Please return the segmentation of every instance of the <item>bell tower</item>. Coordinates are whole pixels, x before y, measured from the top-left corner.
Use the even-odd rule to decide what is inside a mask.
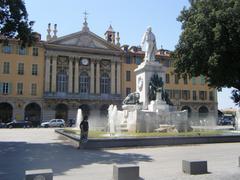
[[[104,35],[105,35],[105,39],[109,42],[113,44],[115,44],[115,32],[112,27],[111,25],[110,25],[107,31],[106,31]]]

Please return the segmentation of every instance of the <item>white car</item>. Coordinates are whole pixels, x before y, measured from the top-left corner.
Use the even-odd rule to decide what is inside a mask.
[[[44,128],[51,127],[64,127],[65,125],[65,121],[62,119],[51,119],[50,121],[41,123],[41,127],[46,127]]]

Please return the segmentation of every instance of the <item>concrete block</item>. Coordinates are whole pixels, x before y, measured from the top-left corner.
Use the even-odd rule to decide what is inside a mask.
[[[240,155],[238,158],[238,165],[240,168]]]
[[[37,170],[26,170],[25,173],[25,180],[53,180],[53,173],[52,169],[39,169]]]
[[[139,166],[135,165],[125,164],[123,165],[114,165],[113,168],[113,180],[139,180]]]
[[[182,163],[182,169],[184,173],[196,175],[197,174],[203,174],[208,173],[207,168],[207,161],[193,161],[183,160]]]

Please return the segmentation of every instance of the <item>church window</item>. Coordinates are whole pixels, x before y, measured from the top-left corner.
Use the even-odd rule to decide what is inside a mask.
[[[60,70],[62,71],[58,72],[57,77],[57,92],[67,92],[67,87],[68,81],[67,74],[64,70]]]
[[[101,94],[109,94],[110,92],[110,79],[108,74],[107,73],[103,73],[100,79],[100,86]]]
[[[80,80],[79,85],[79,89],[80,93],[89,93],[89,83],[90,83],[89,79],[90,79],[87,73],[86,72],[82,72],[79,77],[79,82]]]

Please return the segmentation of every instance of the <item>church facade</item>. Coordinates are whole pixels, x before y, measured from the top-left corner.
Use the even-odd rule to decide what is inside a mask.
[[[28,120],[33,121],[36,125],[43,121],[49,120],[55,118],[65,119],[66,123],[69,119],[75,119],[78,108],[82,109],[84,115],[88,115],[98,117],[106,117],[108,108],[110,104],[114,104],[121,108],[122,100],[130,93],[136,91],[136,76],[134,70],[143,61],[144,53],[139,46],[130,46],[126,45],[120,46],[120,41],[119,33],[115,33],[111,25],[105,33],[105,38],[102,38],[90,31],[86,18],[81,31],[61,37],[57,37],[57,26],[55,25],[53,31],[54,35],[51,36],[50,23],[48,27],[47,41],[39,41],[34,47],[18,48],[17,42],[10,40],[8,45],[1,44],[2,50],[0,54],[0,121],[7,122],[13,119],[20,120]],[[180,78],[174,75],[173,61],[171,59],[168,51],[161,48],[156,55],[156,59],[167,68],[165,87],[171,100],[178,110],[186,109],[191,114],[197,113],[211,114],[215,115],[217,112],[217,91],[208,87],[203,77],[187,78]]]
[[[98,36],[90,31],[85,20],[82,31],[58,38],[51,37],[44,45],[45,49],[45,66],[44,93],[43,97],[44,101],[43,115],[43,119],[61,118],[66,119],[73,119],[76,117],[77,109],[81,108],[84,114],[97,113],[96,115],[106,114],[109,104],[121,104],[122,97],[121,92],[121,65],[123,53],[120,47]],[[113,32],[111,28],[105,34],[110,38],[114,38],[116,37],[111,37]]]

